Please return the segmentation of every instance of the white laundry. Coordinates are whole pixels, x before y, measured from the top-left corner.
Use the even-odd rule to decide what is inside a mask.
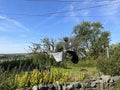
[[[54,58],[57,62],[61,62],[63,59],[63,52],[55,52],[57,53],[52,53],[52,54]]]

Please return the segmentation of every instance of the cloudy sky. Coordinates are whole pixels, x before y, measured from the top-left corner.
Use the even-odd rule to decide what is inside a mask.
[[[98,22],[98,21],[102,23],[104,27],[104,30],[109,30],[111,33],[111,44],[114,44],[120,42],[120,0],[0,0],[0,53],[19,53],[26,52],[29,45],[31,45],[31,42],[40,42],[40,39],[44,37],[54,38],[57,39],[66,36],[70,36],[74,26],[84,21]]]

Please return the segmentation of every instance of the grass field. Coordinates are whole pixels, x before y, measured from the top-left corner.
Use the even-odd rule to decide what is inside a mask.
[[[88,78],[91,78],[92,76],[99,75],[99,73],[98,68],[97,70],[95,63],[96,65],[96,61],[93,61],[89,60],[91,61],[87,60],[82,60],[77,63],[79,64],[74,64],[69,61],[65,61],[64,63],[66,63],[66,68],[60,67],[52,67],[51,70],[54,68],[58,69],[59,70],[63,70],[61,71],[65,72],[75,75],[82,73],[86,74]]]

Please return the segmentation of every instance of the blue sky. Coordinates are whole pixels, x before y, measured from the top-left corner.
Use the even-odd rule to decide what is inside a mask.
[[[31,42],[40,42],[40,39],[44,37],[54,38],[57,39],[61,38],[65,36],[70,36],[74,26],[81,23],[83,21],[100,22],[104,25],[104,30],[109,30],[111,33],[111,43],[116,43],[120,42],[120,0],[30,0],[0,0],[0,53],[20,53],[27,52],[28,46],[31,45]],[[66,11],[63,13],[57,13],[62,11]],[[51,14],[49,13],[57,12],[56,14]],[[82,9],[80,10],[74,10],[76,9]],[[68,2],[63,2],[65,1],[70,1]],[[95,8],[90,8],[90,7],[94,7]],[[101,5],[105,5],[104,6],[100,6]],[[95,6],[99,6],[99,7],[97,7]]]

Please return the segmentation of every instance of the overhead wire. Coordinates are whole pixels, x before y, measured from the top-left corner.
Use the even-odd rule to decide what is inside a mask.
[[[68,10],[60,11],[52,12],[40,14],[26,14],[14,13],[10,13],[0,12],[0,14],[10,15],[15,16],[39,16],[44,17],[42,16],[47,16],[55,14],[63,14],[64,12],[64,14],[68,12],[77,11],[85,10],[90,9],[92,9],[100,7],[105,7],[115,5],[120,4],[120,0],[119,2],[110,3],[108,4],[104,4],[93,6],[81,8],[77,8],[72,10]],[[60,16],[63,17],[68,17],[66,16]],[[94,17],[96,16],[92,16],[90,17]],[[81,15],[81,17],[82,17],[82,16]],[[84,17],[84,16],[83,15],[83,17]],[[86,16],[85,15],[85,17],[86,17]]]
[[[102,17],[115,16],[111,14],[106,14],[108,15],[76,15],[78,16],[74,15],[75,16],[71,15],[58,15],[54,17],[92,17],[90,18],[94,17],[92,18],[98,17]],[[20,19],[21,18],[26,18],[28,16],[19,16],[15,17]],[[30,16],[33,17],[50,17],[48,16]],[[120,14],[118,15],[116,16],[120,16]]]
[[[29,1],[40,2],[82,2],[78,0],[27,0],[25,1]]]
[[[25,0],[28,1],[41,2],[81,2],[92,1],[101,2],[101,0],[97,1],[99,0],[83,0],[85,1],[81,0]],[[110,0],[103,0],[106,1],[112,1]]]

